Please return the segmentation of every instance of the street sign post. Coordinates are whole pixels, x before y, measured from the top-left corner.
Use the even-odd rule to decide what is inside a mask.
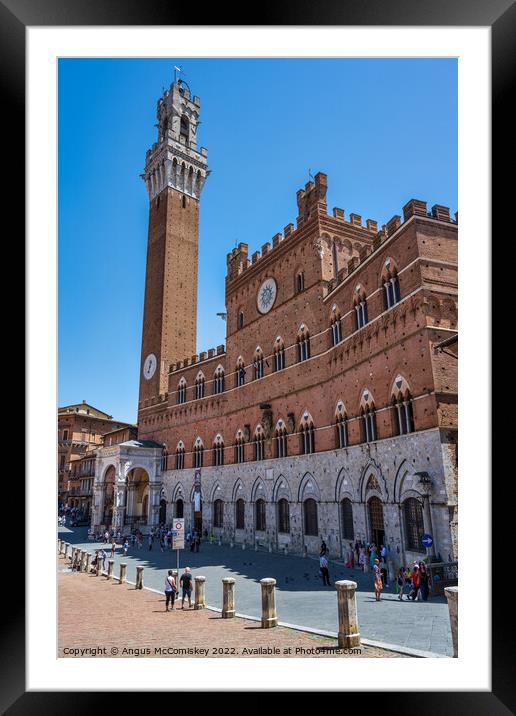
[[[178,580],[179,578],[179,551],[184,548],[184,518],[176,518],[173,520],[172,531],[172,548],[177,550],[177,562]]]

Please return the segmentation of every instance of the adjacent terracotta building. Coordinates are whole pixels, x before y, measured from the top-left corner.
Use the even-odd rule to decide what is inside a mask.
[[[297,193],[297,218],[251,256],[244,242],[227,254],[226,296],[227,344],[198,353],[195,344],[196,310],[197,270],[198,218],[200,195],[207,172],[207,150],[197,151],[195,133],[201,104],[184,83],[175,82],[158,103],[158,141],[148,153],[145,177],[149,193],[149,230],[137,442],[98,451],[96,475],[97,522],[100,526],[108,469],[116,472],[114,522],[119,526],[136,519],[148,527],[184,514],[188,527],[196,525],[231,543],[261,544],[274,549],[317,552],[322,537],[334,555],[340,555],[357,539],[389,545],[393,565],[423,556],[422,533],[431,534],[435,542],[429,553],[455,560],[457,551],[457,215],[452,219],[448,208],[412,198],[385,226],[339,208],[327,212],[327,175],[320,173]],[[201,509],[194,506],[194,473],[201,475]],[[136,490],[142,499],[129,505],[128,496]]]

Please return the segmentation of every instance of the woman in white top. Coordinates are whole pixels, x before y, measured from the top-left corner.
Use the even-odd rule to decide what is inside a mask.
[[[171,610],[174,611],[174,606],[176,590],[176,585],[172,570],[168,570],[168,574],[165,580],[165,582],[166,612],[170,611],[169,608],[169,603],[171,603]]]

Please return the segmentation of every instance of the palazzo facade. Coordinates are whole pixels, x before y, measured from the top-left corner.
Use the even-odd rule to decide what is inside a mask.
[[[175,81],[158,102],[158,141],[147,154],[145,178],[149,194],[149,227],[137,440],[97,450],[94,523],[101,526],[106,516],[102,508],[107,486],[112,484],[117,525],[127,529],[137,523],[146,528],[184,516],[187,530],[197,526],[227,543],[316,554],[323,538],[334,556],[343,555],[356,540],[388,545],[393,566],[426,556],[452,561],[457,555],[457,219],[447,207],[412,199],[385,226],[339,208],[327,212],[327,176],[320,172],[297,193],[297,218],[250,256],[245,242],[227,254],[226,297],[226,344],[198,353],[195,346],[199,201],[207,171],[207,151],[195,143],[200,104],[183,81]],[[433,546],[427,551],[420,540],[424,533],[433,536]],[[194,480],[200,485],[200,504],[194,500]]]

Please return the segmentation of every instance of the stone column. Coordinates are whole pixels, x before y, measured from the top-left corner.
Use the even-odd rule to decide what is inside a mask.
[[[275,590],[276,580],[272,578],[265,578],[260,580],[262,601],[262,617],[261,622],[262,628],[269,628],[277,626],[277,616],[275,600]]]
[[[444,588],[445,595],[448,601],[449,615],[452,635],[453,649],[453,657],[458,658],[458,586],[453,586]]]
[[[339,647],[344,648],[359,646],[361,642],[357,615],[356,594],[357,583],[349,580],[342,580],[335,583],[337,589],[338,599],[338,616],[339,620],[338,643]]]
[[[126,581],[126,576],[127,564],[125,563],[120,563],[120,575],[119,580],[120,584],[125,583]]]
[[[118,530],[122,531],[124,524],[126,496],[126,484],[124,482],[115,484],[114,493],[114,501],[112,519],[112,528],[115,534],[119,531]]]
[[[143,589],[144,583],[143,579],[144,573],[144,567],[140,565],[139,564],[136,568],[136,583],[135,588],[138,589]]]
[[[197,576],[194,578],[195,586],[195,597],[194,609],[197,610],[205,608],[205,582],[206,578],[203,576]]]
[[[104,484],[99,482],[94,485],[94,506],[92,512],[92,518],[91,523],[92,529],[96,532],[102,523],[103,518],[104,506],[105,488]]]
[[[81,550],[81,554],[80,569],[81,573],[86,571],[86,559],[87,553],[85,550]]]
[[[114,559],[110,559],[108,560],[108,564],[107,579],[110,580],[111,580],[113,575]]]
[[[161,493],[161,482],[149,482],[149,490],[148,511],[147,523],[150,527],[159,525],[159,512]]]
[[[63,542],[60,538],[58,541],[58,554],[61,554],[62,550],[62,544]]]
[[[92,554],[88,553],[86,555],[85,567],[86,573],[90,574],[91,564],[90,566],[91,559],[91,555]]]
[[[235,579],[230,577],[222,579],[223,585],[223,599],[222,618],[231,618],[235,616]]]
[[[96,569],[96,576],[101,576],[102,572],[102,560],[101,556],[100,551],[97,551],[96,556],[97,556]]]

